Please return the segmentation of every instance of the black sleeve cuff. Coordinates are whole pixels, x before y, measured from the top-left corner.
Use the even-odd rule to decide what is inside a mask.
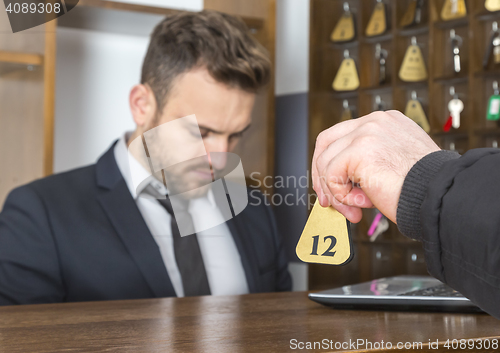
[[[429,182],[434,178],[445,162],[461,157],[457,152],[443,150],[432,153],[424,157],[414,165],[408,173],[404,181],[399,200],[397,212],[397,224],[400,231],[407,237],[417,240],[421,240],[422,236],[422,227],[420,219],[420,214],[421,206],[427,192]]]

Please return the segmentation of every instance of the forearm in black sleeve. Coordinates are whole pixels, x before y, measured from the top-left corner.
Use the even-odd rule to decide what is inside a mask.
[[[487,312],[500,319],[500,149],[476,149],[468,152],[461,157],[455,153],[444,151],[436,152],[425,157],[412,168],[405,179],[399,202],[397,216],[398,227],[405,235],[423,242],[428,270],[434,276],[459,291]]]

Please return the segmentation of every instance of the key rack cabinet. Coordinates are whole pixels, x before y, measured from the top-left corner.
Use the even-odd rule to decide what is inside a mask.
[[[492,28],[496,20],[500,25],[500,12],[491,12],[486,9],[484,0],[465,0],[467,13],[464,17],[449,21],[442,20],[441,13],[445,0],[423,0],[421,24],[403,28],[399,25],[412,0],[383,0],[387,10],[388,29],[384,34],[374,37],[366,37],[365,31],[377,0],[311,0],[310,52],[309,131],[309,152],[312,159],[316,137],[323,130],[339,122],[342,116],[343,104],[346,99],[352,109],[354,118],[365,115],[377,109],[377,96],[383,103],[383,110],[395,109],[403,112],[414,91],[422,104],[431,128],[430,135],[441,148],[465,153],[468,149],[483,147],[497,147],[500,140],[500,128],[496,121],[487,121],[486,116],[488,100],[494,91],[493,83],[500,80],[500,66],[491,57],[487,65],[483,68],[483,58],[490,42]],[[341,267],[318,265],[309,265],[309,285],[312,290],[323,289],[399,274],[427,274],[421,243],[406,238],[400,234],[395,224],[391,224],[388,230],[372,242],[366,234],[375,214],[376,210],[364,210],[363,221],[351,227],[356,256],[349,265]],[[414,83],[403,82],[398,75],[406,51],[414,36],[421,49],[428,72],[428,80]],[[346,48],[356,63],[361,85],[356,91],[337,92],[331,86],[343,58]],[[346,1],[355,17],[356,35],[353,41],[342,43],[335,43],[330,40],[330,35],[344,12],[343,8]],[[449,115],[448,103],[452,98],[449,91],[452,86],[464,105],[460,127],[444,133],[443,128]],[[461,73],[454,73],[453,56],[450,34],[451,29],[463,40],[460,47]],[[386,64],[386,82],[380,86],[378,63],[375,53],[377,44],[388,53]]]

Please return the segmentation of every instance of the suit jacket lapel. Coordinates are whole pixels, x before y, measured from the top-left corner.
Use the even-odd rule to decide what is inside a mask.
[[[226,222],[231,233],[240,255],[243,268],[245,272],[250,293],[256,293],[260,291],[259,274],[258,264],[254,246],[251,241],[252,234],[248,231],[248,226],[250,223],[246,216],[246,210]]]
[[[119,170],[114,157],[114,145],[98,160],[96,167],[97,184],[104,189],[98,198],[103,208],[142,274],[156,297],[176,296],[175,291],[172,285],[165,267],[159,248],[151,234]]]

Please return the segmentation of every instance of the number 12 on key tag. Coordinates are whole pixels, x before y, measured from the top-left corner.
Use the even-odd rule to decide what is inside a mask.
[[[323,207],[316,201],[297,245],[296,249],[296,253],[300,260],[310,263],[317,263],[335,265],[343,265],[348,263],[353,258],[350,229],[350,225],[346,218],[332,207]]]

